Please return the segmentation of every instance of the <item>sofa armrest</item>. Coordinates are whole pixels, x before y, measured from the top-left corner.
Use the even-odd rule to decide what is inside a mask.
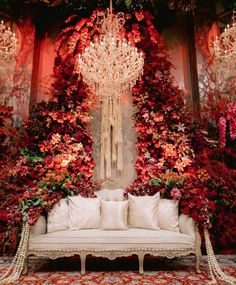
[[[180,214],[179,217],[179,226],[181,233],[189,235],[195,237],[196,234],[195,229],[196,225],[193,219],[189,216],[182,214]]]
[[[46,220],[45,216],[41,215],[40,214],[39,218],[35,224],[35,225],[32,226],[30,230],[30,235],[38,235],[45,234],[47,231],[47,227]]]

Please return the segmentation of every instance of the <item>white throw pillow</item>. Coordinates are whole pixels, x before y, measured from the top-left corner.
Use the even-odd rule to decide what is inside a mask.
[[[86,198],[79,196],[71,196],[73,197],[69,197],[69,228],[72,229],[80,229],[97,228],[99,227],[100,219],[100,202],[98,198]]]
[[[158,222],[161,229],[162,229],[179,232],[179,228],[178,219],[179,215],[178,210],[178,200],[162,199],[160,199],[158,207]]]
[[[69,216],[68,205],[68,201],[66,197],[65,199],[61,199],[58,203],[56,203],[48,214],[47,225],[47,230],[48,234],[50,232],[65,230],[68,229]]]
[[[161,194],[157,193],[153,196],[134,196],[130,194],[128,194],[129,204],[129,223],[130,227],[140,228],[153,229],[159,229],[158,220],[158,204],[160,197],[160,195]]]
[[[128,208],[128,201],[106,201],[102,200],[100,201],[101,205],[101,215],[100,228],[104,230],[124,230],[128,228],[127,222]]]

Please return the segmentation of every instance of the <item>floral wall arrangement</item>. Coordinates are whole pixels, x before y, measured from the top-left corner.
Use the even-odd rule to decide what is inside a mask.
[[[77,15],[72,15],[67,21],[56,42],[57,55],[55,60],[54,71],[53,93],[50,101],[37,104],[24,124],[25,136],[21,141],[19,149],[19,157],[7,176],[1,177],[0,185],[2,201],[0,208],[0,216],[2,244],[9,242],[9,235],[14,237],[22,221],[26,221],[31,225],[35,223],[40,213],[47,211],[60,199],[68,195],[79,194],[86,196],[93,196],[94,190],[99,188],[99,183],[92,181],[94,165],[92,154],[92,135],[87,128],[91,118],[89,114],[95,99],[76,71],[76,56],[93,40],[100,36],[100,31],[96,21],[96,10],[89,18],[78,19]],[[205,165],[199,162],[195,154],[202,153],[207,146],[206,140],[193,125],[185,109],[182,92],[174,84],[170,72],[171,63],[168,59],[163,40],[152,23],[153,18],[147,11],[137,11],[133,14],[126,14],[126,24],[121,33],[145,53],[144,75],[132,91],[133,104],[137,110],[133,117],[137,134],[137,159],[135,165],[137,177],[133,183],[127,187],[126,191],[138,195],[151,195],[159,191],[163,197],[179,199],[181,212],[192,216],[201,228],[212,228],[212,233],[216,228],[216,223],[224,224],[226,220],[217,209],[227,207],[231,208],[236,207],[229,201],[236,201],[222,177],[209,172]],[[220,225],[215,239],[219,244]],[[228,237],[232,239],[230,232]]]
[[[10,171],[5,176],[1,171],[1,177],[0,181],[1,189],[0,194],[2,201],[0,208],[1,238],[1,245],[3,250],[5,244],[10,242],[13,247],[16,246],[17,238],[17,234],[23,221],[27,221],[31,225],[36,222],[40,214],[51,209],[52,206],[63,197],[70,195],[79,194],[86,196],[92,196],[95,189],[98,189],[100,183],[92,181],[92,177],[94,166],[94,162],[92,156],[92,136],[87,127],[90,120],[89,110],[93,101],[93,97],[90,93],[87,88],[75,72],[75,59],[73,54],[64,51],[59,38],[58,42],[57,55],[54,68],[54,79],[53,86],[54,92],[51,98],[48,102],[41,102],[34,107],[29,117],[24,123],[25,134],[20,142],[19,149],[19,157],[11,167]],[[84,42],[81,40],[77,47],[84,46]],[[8,119],[9,115],[8,113],[4,122]]]
[[[202,121],[200,127],[203,131],[194,138],[198,138],[201,136],[206,138],[206,144],[196,148],[195,154],[199,164],[206,169],[210,175],[220,177],[227,183],[227,189],[222,190],[222,198],[217,198],[218,204],[217,209],[218,215],[215,219],[214,227],[215,235],[220,237],[220,248],[235,248],[235,213],[236,167],[235,160],[236,156],[235,123],[235,112],[236,108],[235,99],[235,76],[233,76],[233,69],[229,69],[229,65],[225,70],[226,65],[215,60],[211,44],[219,30],[218,22],[207,26],[205,22],[208,17],[196,20],[196,28],[195,35],[197,51],[198,65],[203,67],[199,71],[199,81],[201,92],[201,113]],[[220,233],[225,232],[224,238]],[[233,61],[229,63],[233,65]]]
[[[232,248],[235,241],[234,211],[235,207],[235,188],[222,173],[211,171],[200,159],[200,154],[209,149],[208,138],[199,128],[193,124],[183,102],[184,96],[174,85],[170,72],[171,64],[168,59],[163,42],[151,21],[153,17],[143,12],[135,12],[138,25],[133,24],[131,29],[127,27],[127,35],[130,41],[136,43],[146,54],[143,79],[133,89],[133,103],[138,110],[134,115],[135,127],[138,139],[136,145],[138,152],[137,160],[135,164],[137,179],[127,187],[127,191],[137,195],[153,194],[160,190],[162,197],[179,199],[180,211],[193,217],[200,227],[211,228],[213,243],[219,248]],[[222,237],[222,230],[227,236],[227,246]],[[227,115],[228,120],[234,126],[232,115]],[[221,212],[229,214],[224,217]],[[230,222],[230,227],[224,226]],[[234,138],[231,130],[231,138]]]

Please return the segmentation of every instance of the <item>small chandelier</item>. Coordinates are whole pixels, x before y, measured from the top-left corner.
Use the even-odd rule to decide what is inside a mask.
[[[125,38],[121,38],[119,34],[125,22],[124,15],[123,13],[113,14],[112,9],[112,1],[110,1],[110,8],[107,9],[107,13],[104,12],[98,15],[98,24],[101,29],[102,33],[101,37],[93,42],[85,49],[83,53],[78,55],[78,71],[82,74],[83,79],[94,92],[99,96],[101,100],[106,97],[111,98],[119,97],[121,93],[125,92],[133,87],[138,79],[142,76],[144,61],[143,55],[137,48],[132,46]]]
[[[221,61],[225,60],[229,61],[234,60],[236,59],[236,11],[233,11],[232,22],[232,26],[230,27],[229,23],[227,26],[221,34],[219,38],[217,36],[213,43],[214,47],[214,52],[217,59]]]
[[[10,28],[5,25],[3,19],[0,23],[0,60],[10,60],[17,52],[18,42],[14,32],[12,32]]]

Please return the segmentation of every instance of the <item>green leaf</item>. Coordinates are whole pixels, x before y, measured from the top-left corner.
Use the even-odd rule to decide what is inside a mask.
[[[161,180],[158,178],[152,178],[151,181],[152,184],[156,186],[160,186],[160,184]]]
[[[81,173],[77,173],[77,176],[75,177],[79,178],[83,175]]]
[[[20,148],[20,154],[26,156],[24,155],[28,155],[29,151],[27,148]]]
[[[23,222],[26,222],[28,219],[28,214],[27,213],[23,213],[23,219],[22,217]]]
[[[44,188],[46,188],[47,184],[46,181],[42,180],[41,180],[38,182],[39,186],[39,187]]]
[[[52,185],[51,188],[54,192],[57,188],[57,185]]]
[[[38,200],[37,200],[34,202],[33,203],[34,206],[40,205],[41,201],[39,198]]]
[[[24,205],[21,210],[21,212],[25,212],[25,211],[28,207],[28,205]]]

